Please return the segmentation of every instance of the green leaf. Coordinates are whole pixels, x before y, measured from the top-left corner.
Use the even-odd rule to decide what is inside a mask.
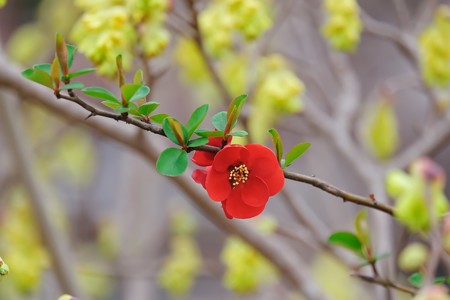
[[[236,97],[230,104],[227,113],[227,122],[225,127],[223,130],[226,135],[231,131],[231,129],[235,127],[237,123],[237,121],[240,115],[242,107],[248,95],[244,94],[243,95]]]
[[[86,74],[93,72],[97,69],[95,68],[85,68],[69,73],[67,77],[70,79]]]
[[[106,100],[101,102],[104,106],[114,109],[116,109],[116,108],[121,106],[121,104],[116,102]]]
[[[160,155],[156,163],[156,167],[159,173],[166,176],[178,176],[184,173],[187,168],[189,159],[187,153],[181,149],[173,148],[168,148],[163,151]]]
[[[82,89],[84,88],[84,84],[79,82],[72,82],[68,84],[67,84],[60,88],[60,90],[77,89]]]
[[[26,78],[37,83],[45,86],[51,89],[53,89],[53,81],[51,76],[47,72],[37,69],[27,69],[22,72],[22,75]]]
[[[150,92],[150,88],[148,86],[142,85],[136,92],[133,96],[129,101],[132,102],[145,98],[149,93]]]
[[[187,131],[185,127],[176,119],[174,118],[168,117],[164,119],[162,123],[164,131],[167,137],[173,142],[178,145],[183,146],[185,145],[187,138]]]
[[[420,288],[422,286],[423,280],[423,274],[417,272],[412,274],[408,277],[408,282],[412,285],[417,288]]]
[[[157,114],[150,117],[150,120],[158,124],[162,124],[164,119],[170,116],[167,114],[161,113],[163,114]]]
[[[159,103],[155,102],[146,102],[140,106],[138,110],[141,115],[147,116],[153,112],[159,105]]]
[[[285,162],[285,166],[288,167],[290,165],[298,158],[307,151],[311,144],[309,143],[302,143],[295,146],[287,153]]]
[[[223,131],[218,131],[214,130],[214,131],[203,129],[198,129],[194,132],[199,136],[204,137],[222,137],[223,135]]]
[[[150,88],[144,85],[136,84],[125,84],[121,86],[121,88],[122,94],[125,99],[127,102],[131,102],[136,101],[147,96],[150,92]]]
[[[436,277],[433,282],[433,283],[437,285],[442,284],[444,284],[447,280],[448,279],[444,276],[438,276],[440,277]]]
[[[211,120],[212,124],[216,129],[220,131],[224,131],[225,128],[227,123],[227,112],[223,111],[212,116]]]
[[[144,83],[143,72],[140,68],[139,70],[137,70],[135,74],[133,79],[133,83],[143,85]]]
[[[236,130],[229,134],[231,136],[243,137],[248,135],[248,132],[244,130]]]
[[[100,87],[87,87],[82,90],[82,91],[84,94],[97,98],[110,101],[116,102],[120,104],[122,102],[116,98],[110,91]]]
[[[279,165],[283,165],[281,163],[283,155],[283,146],[281,138],[277,130],[273,128],[268,131],[272,136],[272,141],[275,148],[278,161],[281,164]]]
[[[131,108],[121,106],[114,109],[114,111],[118,113],[125,113],[129,111],[130,109]]]
[[[190,147],[196,147],[204,145],[208,143],[208,138],[206,137],[201,137],[196,139],[190,140],[187,146]]]
[[[68,67],[70,68],[72,66],[74,58],[74,55],[76,51],[77,47],[73,45],[67,44],[66,44],[68,52]]]
[[[204,104],[196,109],[194,111],[191,115],[186,125],[186,127],[188,131],[188,139],[191,137],[194,132],[203,121],[208,111],[208,104]]]
[[[360,241],[356,235],[350,232],[346,232],[342,231],[343,232],[336,232],[331,235],[328,239],[328,243],[333,245],[337,245],[346,248],[350,250],[356,254],[362,257],[364,257],[363,253],[362,252],[362,245]]]
[[[37,64],[33,66],[33,69],[40,70],[41,70],[49,74],[50,74],[50,72],[51,64],[45,63],[43,64]]]
[[[356,234],[358,238],[366,247],[370,247],[370,237],[368,228],[367,217],[367,209],[363,209],[359,211],[355,217],[354,226],[355,226]]]

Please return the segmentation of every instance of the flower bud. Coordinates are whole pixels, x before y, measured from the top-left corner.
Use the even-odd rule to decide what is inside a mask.
[[[424,265],[427,260],[428,255],[428,251],[427,247],[423,244],[419,243],[412,243],[403,249],[399,256],[398,263],[401,269],[409,272],[414,271],[418,269],[423,265]]]

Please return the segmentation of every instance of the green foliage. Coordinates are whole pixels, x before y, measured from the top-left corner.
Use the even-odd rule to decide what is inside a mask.
[[[146,58],[161,54],[169,42],[169,33],[163,26],[169,4],[168,0],[113,2],[115,1],[90,1],[80,0],[75,3],[83,11],[71,32],[71,37],[79,46],[80,51],[88,57],[93,63],[97,65],[99,74],[112,77],[117,73],[116,60],[118,54],[122,54],[123,64],[123,70],[128,70],[131,66],[135,48],[142,49],[142,53]]]
[[[276,276],[276,271],[269,261],[264,258],[259,252],[241,240],[235,237],[229,237],[226,241],[221,254],[221,259],[226,267],[226,271],[223,277],[223,284],[229,289],[236,293],[243,294],[254,292],[258,287],[271,282],[275,280]]]
[[[293,162],[301,156],[307,151],[311,144],[306,142],[304,143],[302,143],[298,144],[291,149],[287,154],[285,160],[285,165],[283,166],[287,167],[290,166]]]
[[[141,99],[146,97],[149,93],[150,92],[150,88],[144,85],[138,84],[125,84],[121,86],[121,90],[123,98],[128,102],[133,102]]]
[[[187,146],[190,147],[196,147],[207,144],[208,142],[208,138],[206,137],[201,137],[196,139],[190,140]]]
[[[367,149],[376,157],[380,159],[386,159],[392,156],[398,147],[399,141],[397,119],[392,101],[387,98],[380,98],[368,108],[364,117],[364,137],[363,142]]]
[[[353,252],[359,256],[363,257],[364,256],[362,250],[363,245],[362,244],[358,237],[354,234],[350,232],[346,232],[342,231],[343,232],[336,232],[331,235],[328,239],[329,244],[341,246]]]
[[[49,73],[39,69],[26,69],[26,70],[22,72],[22,76],[23,76],[28,79],[37,83],[45,86],[51,89],[53,89],[53,82],[52,78]]]
[[[101,87],[87,87],[82,90],[84,94],[97,98],[116,103],[121,104],[120,100],[116,98],[114,94],[108,90]]]
[[[281,138],[277,130],[273,128],[269,130],[269,132],[272,136],[272,141],[275,148],[276,152],[277,159],[281,167],[282,164],[281,164],[283,156],[283,146]]]
[[[163,120],[162,126],[163,125],[164,132],[169,139],[174,143],[183,147],[186,143],[188,139],[188,133],[186,127],[182,124],[176,119],[169,117],[168,117]]]
[[[339,51],[348,52],[353,52],[359,43],[361,32],[363,28],[363,25],[359,17],[359,8],[356,0],[324,0],[324,8],[327,15],[326,23],[323,25],[322,30],[323,35],[327,38],[332,47]]]
[[[226,126],[227,122],[227,112],[223,111],[212,116],[211,120],[213,127],[219,131],[223,132]]]
[[[401,269],[408,272],[415,271],[424,266],[427,260],[428,256],[428,249],[424,244],[415,242],[417,243],[412,243],[406,246],[401,252],[398,258],[398,264]]]
[[[196,226],[195,218],[183,211],[178,211],[171,217],[171,231],[173,235],[170,240],[170,253],[166,256],[162,267],[158,274],[157,283],[164,289],[173,296],[179,296],[187,294],[192,287],[202,265],[202,259],[201,254],[192,236],[195,232]]]
[[[9,271],[9,266],[3,261],[1,257],[0,258],[0,279],[1,281],[1,276],[5,276],[8,275]]]
[[[195,110],[194,111],[190,117],[186,125],[186,126],[188,133],[188,139],[190,138],[197,128],[198,128],[205,118],[208,111],[209,104],[206,104],[199,107]]]
[[[448,17],[450,10],[449,6],[445,5],[442,5],[436,10],[433,22],[421,33],[418,40],[420,48],[420,65],[422,73],[422,76],[426,84],[430,86],[445,87],[450,83],[450,39],[448,38],[450,34],[450,22]]]
[[[189,160],[187,153],[184,150],[175,148],[166,148],[160,155],[156,163],[156,167],[159,173],[163,175],[172,177],[182,175],[187,168]]]
[[[448,209],[448,201],[444,193],[445,184],[444,180],[445,176],[443,169],[427,158],[421,158],[412,163],[409,169],[409,174],[399,170],[390,171],[387,175],[386,180],[386,186],[388,194],[396,200],[394,214],[398,221],[403,224],[412,232],[428,232],[432,225],[436,224],[444,216]],[[434,174],[430,172],[436,173],[433,178],[429,179],[429,174]]]

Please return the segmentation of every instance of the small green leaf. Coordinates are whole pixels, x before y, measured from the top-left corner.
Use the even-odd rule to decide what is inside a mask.
[[[333,245],[337,245],[346,248],[350,250],[356,254],[362,257],[364,257],[362,251],[362,246],[361,242],[356,235],[350,232],[334,232],[328,239],[328,243]]]
[[[203,121],[208,111],[208,104],[204,104],[196,109],[194,111],[191,115],[186,125],[187,131],[188,129],[188,139],[191,137],[194,132]]]
[[[220,131],[224,131],[225,128],[227,123],[227,113],[224,111],[222,111],[212,116],[211,120],[213,127]]]
[[[110,91],[100,87],[87,87],[82,90],[82,91],[84,94],[97,98],[114,102],[121,103],[121,101],[116,98]]]
[[[286,166],[287,167],[293,163],[293,162],[307,151],[311,144],[309,143],[300,143],[295,146],[287,153],[285,162]]]
[[[67,77],[70,79],[86,74],[93,72],[97,69],[95,68],[85,68],[69,73]]]
[[[162,124],[164,119],[170,116],[167,114],[161,113],[163,114],[157,114],[150,117],[150,120],[158,124]]]
[[[222,137],[223,135],[223,131],[218,131],[214,130],[214,131],[203,129],[198,129],[194,132],[199,136],[204,137]]]
[[[144,85],[136,84],[125,84],[121,86],[122,96],[123,94],[123,96],[127,102],[131,102],[136,101],[147,96],[150,91],[150,88]]]
[[[408,282],[412,285],[417,288],[420,288],[422,286],[423,280],[423,274],[417,272],[412,274],[408,277]]]
[[[168,117],[163,120],[163,121],[162,125],[165,133],[168,138],[173,142],[178,145],[183,146],[185,145],[187,135],[187,131],[185,127],[176,119],[174,118]]]
[[[234,128],[236,125],[241,112],[242,107],[248,95],[244,94],[243,95],[236,97],[230,104],[227,113],[227,122],[225,127],[223,130],[225,135],[228,135],[232,128]]]
[[[196,139],[190,140],[187,146],[190,147],[196,147],[204,145],[208,143],[208,138],[206,137],[201,137]]]
[[[145,103],[139,107],[138,112],[139,110],[139,113],[145,116],[147,116],[153,112],[159,105],[159,103],[155,102],[147,102]]]
[[[50,74],[42,70],[38,69],[27,69],[22,72],[22,75],[26,78],[37,83],[45,86],[51,89],[53,89],[53,82],[52,78]]]
[[[358,238],[365,246],[370,248],[370,238],[367,221],[367,209],[363,209],[359,211],[355,217],[354,225],[355,225],[356,234]]]
[[[156,163],[156,167],[159,173],[166,176],[178,176],[184,173],[187,168],[189,159],[187,153],[181,149],[173,148],[168,148],[163,151],[160,155]]]
[[[125,107],[121,106],[114,109],[114,111],[118,113],[125,113],[129,111],[130,109],[129,107]]]
[[[273,128],[269,130],[269,132],[272,136],[272,141],[275,148],[278,161],[280,164],[281,166],[281,163],[283,155],[283,146],[281,138],[277,130]]]
[[[116,102],[106,100],[101,102],[104,106],[114,109],[115,109],[120,106],[121,106],[121,104]]]
[[[444,276],[438,276],[440,277],[436,277],[433,282],[433,283],[437,285],[442,284],[444,284],[447,280],[448,279]]]
[[[133,83],[143,85],[144,83],[143,72],[140,68],[139,70],[137,70],[135,74],[133,79]]]
[[[76,51],[77,47],[73,45],[67,44],[66,43],[68,54],[68,67],[70,68],[72,66],[74,58],[74,55]]]
[[[60,88],[60,90],[77,89],[82,89],[84,88],[84,84],[79,82],[72,82],[68,84],[67,84]]]
[[[50,74],[51,64],[46,63],[44,64],[37,64],[33,66],[33,69],[40,70],[41,70],[49,74]]]
[[[236,130],[229,134],[229,136],[232,136],[243,137],[248,135],[248,132],[244,130]]]

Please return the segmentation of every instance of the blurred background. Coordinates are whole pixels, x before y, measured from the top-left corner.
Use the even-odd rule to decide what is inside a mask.
[[[450,74],[447,53],[434,53],[426,31],[443,26],[448,46],[450,33],[448,1],[390,0],[381,1],[247,0],[107,0],[95,1],[39,0],[9,0],[0,11],[0,101],[12,104],[1,107],[0,148],[0,255],[10,268],[10,274],[0,282],[0,299],[56,299],[65,291],[83,299],[355,299],[380,299],[380,289],[347,275],[359,261],[343,251],[337,260],[324,241],[335,230],[352,230],[354,214],[361,208],[303,183],[287,181],[283,192],[271,199],[262,215],[252,220],[221,221],[198,206],[188,191],[193,189],[206,195],[188,176],[184,177],[185,186],[155,172],[155,157],[170,141],[126,124],[96,117],[84,120],[89,114],[75,104],[56,99],[51,92],[21,78],[19,72],[35,64],[51,62],[54,54],[55,34],[59,32],[78,49],[73,68],[97,66],[97,73],[86,75],[79,80],[88,86],[100,86],[119,92],[114,58],[122,53],[128,81],[139,68],[151,90],[149,99],[161,103],[157,113],[169,113],[185,123],[196,106],[210,103],[209,117],[226,108],[231,99],[243,93],[250,94],[239,127],[249,132],[249,137],[233,140],[237,143],[258,142],[272,147],[268,128],[279,129],[286,150],[301,142],[310,142],[313,146],[289,170],[318,177],[344,190],[365,196],[374,193],[378,202],[394,205],[384,190],[385,175],[392,168],[404,169],[419,156],[427,154],[448,172],[450,155],[448,115]],[[398,268],[393,259],[413,237],[394,221],[378,212],[369,211],[373,244],[378,253],[390,253],[391,260],[383,266],[383,273],[404,283],[409,273]],[[286,257],[299,272],[303,285],[293,287],[271,262],[238,238],[227,234],[226,222],[234,222],[238,228],[253,227],[266,242],[290,251],[273,253]],[[407,293],[395,292],[393,298],[412,299]],[[440,54],[446,64],[430,63],[424,57],[438,60]],[[85,96],[92,105],[101,107],[100,101]],[[212,128],[207,118],[201,128]],[[443,266],[438,272],[449,275]],[[196,167],[191,165],[188,174]]]

